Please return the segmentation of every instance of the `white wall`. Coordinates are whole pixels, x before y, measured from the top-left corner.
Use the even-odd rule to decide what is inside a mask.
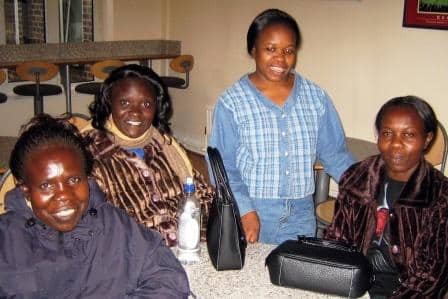
[[[255,16],[264,9],[274,6],[286,11],[296,18],[302,31],[303,45],[298,57],[297,70],[326,89],[332,97],[343,123],[347,135],[374,141],[373,120],[380,106],[387,100],[396,96],[414,94],[424,98],[432,105],[441,121],[448,127],[447,99],[448,59],[448,31],[402,27],[404,0],[279,0],[274,2],[269,0],[188,0],[170,0],[169,38],[181,40],[183,52],[194,54],[196,61],[191,76],[191,86],[186,90],[172,92],[175,109],[173,122],[175,135],[199,149],[204,147],[205,110],[207,105],[213,105],[221,92],[246,72],[251,72],[255,66],[245,50],[245,40],[248,27]]]

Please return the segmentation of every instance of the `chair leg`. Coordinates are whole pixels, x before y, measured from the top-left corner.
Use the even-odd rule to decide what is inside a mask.
[[[315,189],[314,198],[315,206],[319,205],[318,204],[328,200],[329,192],[330,176],[322,169],[320,169],[315,171]],[[323,236],[323,232],[327,225],[318,219],[316,219],[316,226],[317,230],[316,232],[316,236],[320,238]]]
[[[322,169],[323,170],[317,170],[315,176],[315,192],[314,196],[315,206],[320,203],[324,201],[328,200],[330,179],[329,175],[325,173],[326,172]]]

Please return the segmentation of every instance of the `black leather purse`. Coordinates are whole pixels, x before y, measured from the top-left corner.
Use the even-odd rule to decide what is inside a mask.
[[[289,240],[282,243],[270,253],[266,259],[266,263],[268,267],[271,282],[276,285],[297,288],[321,293],[332,294],[352,298],[356,298],[361,296],[370,289],[373,278],[371,265],[366,257],[354,247],[341,242],[299,236],[298,240]]]
[[[207,151],[216,186],[216,193],[210,208],[209,216],[206,235],[208,252],[212,263],[216,270],[237,270],[243,268],[245,257],[245,252],[247,244],[244,232],[242,228],[238,206],[233,196],[219,151],[213,147],[208,147]]]

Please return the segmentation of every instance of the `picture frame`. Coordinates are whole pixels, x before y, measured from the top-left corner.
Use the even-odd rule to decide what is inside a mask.
[[[422,28],[439,29],[443,29],[448,30],[448,0],[404,0],[404,4],[403,27],[415,27]]]

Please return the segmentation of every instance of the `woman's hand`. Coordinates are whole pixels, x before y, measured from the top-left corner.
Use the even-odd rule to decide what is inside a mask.
[[[255,211],[251,211],[241,217],[242,224],[244,232],[245,232],[246,238],[249,243],[254,243],[258,241],[260,229],[260,222],[257,214]]]

